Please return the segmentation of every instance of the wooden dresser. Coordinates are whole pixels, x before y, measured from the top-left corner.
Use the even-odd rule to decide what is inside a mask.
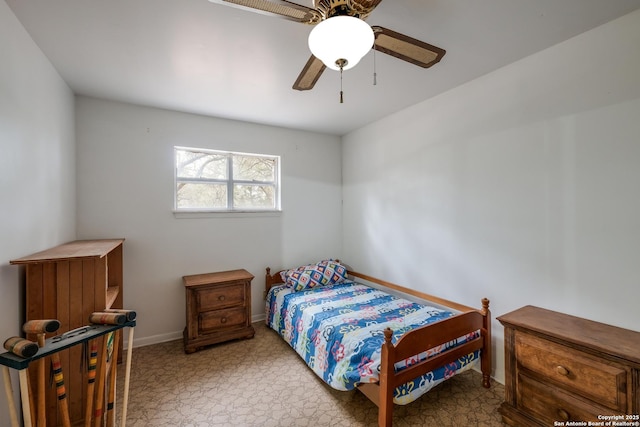
[[[123,308],[123,239],[106,239],[104,240],[81,240],[69,242],[34,254],[9,261],[15,265],[22,265],[26,266],[25,313],[26,320],[47,319],[57,319],[62,324],[56,334],[60,334],[89,324],[89,317],[92,312],[101,311],[107,308]],[[86,405],[86,396],[87,371],[79,368],[84,365],[82,347],[78,346],[60,352],[60,356],[72,425],[83,424]],[[47,426],[59,425],[57,418],[57,399],[55,387],[49,389],[46,399],[47,403]],[[30,370],[34,391],[36,384],[36,370]],[[47,363],[47,379],[51,369]],[[36,342],[36,336],[26,336]],[[123,345],[120,340],[120,354]]]
[[[192,353],[204,346],[241,338],[253,338],[255,331],[251,324],[251,281],[255,277],[244,269],[212,273],[184,276],[183,280],[186,291],[186,326],[184,332],[184,348],[186,353]]]
[[[602,416],[621,416],[618,421],[639,422],[640,404],[640,333],[532,306],[527,306],[497,318],[504,325],[505,343],[505,402],[499,407],[504,421],[513,426],[550,426],[577,425],[566,421],[590,422],[603,422]]]

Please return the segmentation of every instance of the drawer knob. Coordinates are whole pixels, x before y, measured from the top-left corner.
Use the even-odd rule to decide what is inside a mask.
[[[568,376],[570,372],[568,369],[560,365],[556,367],[556,372],[561,375],[564,376]]]
[[[225,300],[225,296],[224,295],[220,295],[218,299],[220,300],[218,301],[223,301]]]
[[[221,318],[220,322],[224,324],[224,323],[228,322],[227,321],[226,317],[222,317],[224,318]]]
[[[567,411],[563,409],[559,409],[557,412],[558,415],[560,419],[564,421],[568,421],[570,419],[570,415]]]

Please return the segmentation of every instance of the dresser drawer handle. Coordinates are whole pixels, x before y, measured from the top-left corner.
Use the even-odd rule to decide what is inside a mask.
[[[220,300],[218,301],[223,301],[225,300],[225,296],[224,295],[220,295],[218,299]]]
[[[561,375],[564,376],[568,376],[570,372],[568,369],[560,365],[556,367],[556,372]]]
[[[222,317],[224,318],[221,318],[220,322],[224,324],[225,323],[227,322],[227,318],[226,317]]]
[[[564,420],[562,421],[567,421],[570,419],[570,415],[567,411],[563,409],[559,409],[557,412],[558,415],[560,419]]]

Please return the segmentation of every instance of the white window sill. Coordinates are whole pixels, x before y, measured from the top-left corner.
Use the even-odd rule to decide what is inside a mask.
[[[245,211],[241,210],[235,211],[178,211],[174,210],[173,214],[176,219],[188,219],[211,218],[244,218],[267,217],[278,217],[282,215],[282,211],[269,211],[251,210]]]

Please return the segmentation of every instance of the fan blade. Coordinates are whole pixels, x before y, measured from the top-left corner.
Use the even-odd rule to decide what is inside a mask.
[[[208,0],[213,3],[237,7],[241,9],[283,18],[294,21],[304,23],[318,23],[322,18],[320,14],[315,10],[286,0]]]
[[[379,26],[373,26],[375,37],[375,42],[374,46],[375,50],[382,52],[424,68],[430,67],[440,61],[446,52],[445,50],[421,41]]]
[[[326,67],[321,60],[317,59],[315,56],[311,55],[311,56],[305,65],[302,71],[293,85],[293,89],[303,91],[312,89],[319,78],[322,74]]]

